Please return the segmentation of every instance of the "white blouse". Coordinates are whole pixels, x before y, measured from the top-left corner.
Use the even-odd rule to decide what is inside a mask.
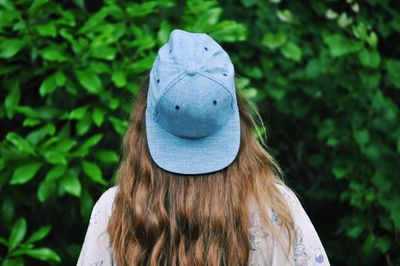
[[[292,241],[292,246],[289,257],[286,254],[287,245],[282,247],[281,243],[260,226],[258,215],[253,212],[251,218],[251,226],[249,239],[251,247],[249,266],[271,266],[294,265],[330,265],[325,251],[314,227],[295,194],[288,187],[281,185],[277,186],[287,200],[294,220],[295,230],[295,235]],[[112,212],[112,207],[118,187],[114,186],[104,192],[94,206],[91,215],[88,227],[77,265],[92,266],[107,266],[116,265],[110,245],[109,237],[107,231],[108,222]],[[270,215],[273,222],[279,229],[280,225],[280,219],[272,209]],[[284,229],[281,228],[283,239],[285,239]]]

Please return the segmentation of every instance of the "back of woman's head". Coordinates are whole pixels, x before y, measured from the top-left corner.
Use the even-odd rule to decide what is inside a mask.
[[[238,103],[240,118],[240,147],[236,157],[232,163],[223,169],[212,173],[190,175],[176,174],[162,169],[153,161],[148,148],[145,114],[149,83],[146,77],[136,98],[130,119],[130,123],[123,142],[123,158],[118,171],[118,181],[119,189],[114,202],[113,212],[108,227],[108,231],[115,259],[118,265],[246,265],[249,259],[250,251],[249,233],[251,226],[250,215],[256,211],[265,227],[272,235],[277,235],[277,230],[268,218],[268,211],[272,208],[279,218],[288,235],[290,244],[292,221],[288,207],[276,184],[281,182],[277,165],[268,153],[260,144],[254,134],[254,120],[246,102],[238,96]]]

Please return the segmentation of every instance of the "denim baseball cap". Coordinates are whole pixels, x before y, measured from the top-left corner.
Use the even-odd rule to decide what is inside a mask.
[[[228,55],[218,43],[205,33],[193,33],[178,29],[171,31],[168,42],[160,48],[150,74],[146,113],[146,134],[150,154],[154,162],[161,168],[167,171],[180,174],[203,174],[218,171],[230,165],[236,157],[240,147],[240,123],[234,79],[234,67]]]

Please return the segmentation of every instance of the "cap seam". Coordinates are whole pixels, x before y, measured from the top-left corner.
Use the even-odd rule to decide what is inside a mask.
[[[232,98],[231,104],[231,108],[234,112],[234,102],[235,96],[233,95],[232,94],[229,89],[227,89],[225,85],[217,80],[207,75],[208,74],[200,73],[203,71],[198,71],[197,73],[202,76],[217,83],[221,86],[230,94]]]
[[[179,75],[178,76],[175,81],[171,83],[167,89],[166,88],[164,92],[157,101],[157,105],[156,103],[154,110],[155,108],[155,113],[153,114],[153,118],[155,118],[157,116],[158,112],[158,107],[160,103],[166,94],[171,90],[174,85],[184,77],[187,73],[184,72]]]

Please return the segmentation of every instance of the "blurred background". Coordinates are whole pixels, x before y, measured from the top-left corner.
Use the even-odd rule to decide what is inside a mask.
[[[328,0],[324,1],[268,0],[191,0],[183,1],[161,0],[147,1],[77,0],[71,1],[29,0],[0,0],[0,265],[75,265],[83,240],[92,207],[103,191],[112,185],[120,157],[121,139],[126,128],[133,100],[140,84],[151,67],[159,47],[166,42],[171,30],[179,28],[195,32],[206,32],[221,44],[234,62],[238,87],[244,91],[244,95],[257,103],[264,121],[269,149],[283,168],[287,182],[298,194],[317,230],[333,265],[400,265],[400,129],[399,125],[400,83],[400,2],[392,0]]]

